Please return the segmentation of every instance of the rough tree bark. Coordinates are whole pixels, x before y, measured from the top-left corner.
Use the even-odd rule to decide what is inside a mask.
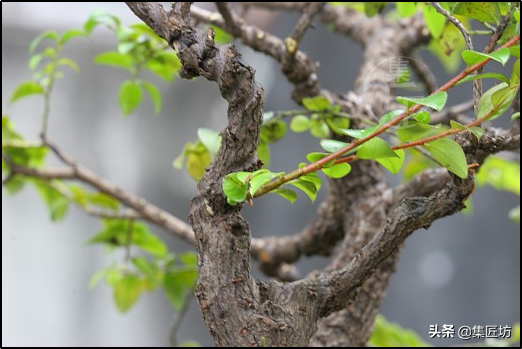
[[[402,242],[417,229],[429,227],[433,221],[458,212],[473,188],[473,175],[463,180],[448,174],[446,170],[429,170],[408,183],[393,189],[388,187],[380,167],[370,161],[355,162],[350,176],[330,182],[330,192],[320,207],[314,221],[302,233],[293,236],[252,241],[249,226],[241,214],[242,205],[228,206],[220,184],[229,172],[257,170],[261,165],[256,154],[263,112],[263,89],[256,83],[254,70],[244,62],[233,45],[216,46],[213,31],[201,32],[194,27],[192,18],[223,27],[250,47],[270,55],[281,64],[282,72],[295,87],[292,97],[300,104],[303,97],[325,95],[349,114],[372,118],[381,110],[388,97],[387,91],[375,91],[372,105],[366,105],[362,98],[362,80],[383,58],[407,55],[417,46],[429,40],[422,18],[415,16],[397,23],[390,23],[378,16],[369,19],[356,12],[319,3],[263,3],[268,7],[302,11],[302,15],[288,39],[282,40],[245,23],[227,3],[218,3],[219,14],[209,12],[179,1],[168,12],[158,3],[127,3],[130,9],[175,49],[182,63],[181,77],[188,79],[200,76],[217,83],[222,96],[228,103],[227,126],[222,132],[222,143],[217,156],[198,186],[197,195],[191,202],[190,222],[193,230],[149,204],[148,219],[189,240],[194,240],[199,254],[200,274],[196,294],[205,321],[217,346],[364,346],[372,332],[372,325],[399,255]],[[351,37],[364,46],[365,59],[354,91],[342,96],[320,88],[316,74],[316,65],[297,46],[315,16],[320,14],[324,22],[331,23],[336,31]],[[326,269],[293,282],[255,280],[250,271],[250,256],[264,256],[260,267],[268,274],[289,279],[293,274],[280,273],[283,267],[296,261],[300,256],[317,254],[330,255],[336,254]],[[520,147],[519,130],[502,131],[491,129],[479,142],[465,134],[458,139],[471,161],[482,162],[488,154]],[[374,86],[383,85],[385,72],[374,74]],[[127,203],[133,204],[134,197],[127,198]],[[12,165],[20,173],[26,170]]]

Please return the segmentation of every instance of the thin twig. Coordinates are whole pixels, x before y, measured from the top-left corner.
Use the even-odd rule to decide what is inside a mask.
[[[237,19],[238,18],[233,10],[230,8],[229,3],[225,2],[215,2],[216,6],[223,18],[228,30],[232,35],[237,36],[241,36],[241,26]]]
[[[502,35],[502,34],[509,23],[512,15],[516,7],[516,6],[512,5],[509,10],[507,14],[502,18],[499,24],[495,30],[489,42],[485,48],[483,52],[486,53],[491,53],[494,49],[498,41]]]
[[[448,20],[458,28],[462,34],[465,40],[468,49],[474,51],[472,40],[463,24],[455,17],[449,12],[441,7],[441,5],[437,2],[433,2],[431,3],[436,10],[438,12],[445,16]],[[474,109],[475,115],[478,115],[478,104],[482,95],[482,81],[479,79],[473,81],[473,91]],[[480,73],[480,69],[473,74],[477,75]]]
[[[193,292],[188,292],[186,293],[183,305],[179,311],[173,315],[173,318],[170,326],[169,335],[169,343],[171,347],[176,347],[179,345],[178,340],[178,332],[181,325],[184,317],[186,313],[189,308],[191,301],[193,297]]]
[[[285,44],[287,51],[287,55],[294,57],[297,50],[304,35],[308,29],[312,24],[312,22],[316,14],[318,14],[326,3],[327,2],[311,2],[303,7],[303,12],[289,37],[285,39]]]

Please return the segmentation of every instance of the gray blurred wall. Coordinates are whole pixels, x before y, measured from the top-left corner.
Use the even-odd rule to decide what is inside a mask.
[[[102,248],[84,244],[100,227],[98,222],[74,208],[63,222],[52,224],[46,209],[35,190],[27,188],[13,198],[2,189],[2,346],[163,346],[168,344],[167,335],[173,312],[162,293],[145,294],[128,314],[120,315],[112,302],[111,290],[102,283],[92,291],[87,288],[88,280],[96,271],[109,265],[120,256],[106,254]],[[105,177],[184,219],[188,215],[190,197],[195,193],[195,184],[185,172],[174,170],[170,164],[186,142],[195,140],[197,128],[202,126],[220,129],[225,125],[226,106],[214,84],[200,79],[193,81],[178,80],[171,86],[162,85],[164,106],[161,116],[153,115],[151,103],[147,99],[136,113],[127,118],[122,117],[117,106],[118,84],[129,76],[124,72],[91,63],[97,53],[114,48],[115,39],[109,31],[98,29],[91,39],[77,39],[65,50],[65,55],[78,61],[82,71],[80,77],[69,71],[57,84],[53,99],[49,136],[78,161]],[[507,211],[520,203],[517,196],[482,187],[474,195],[474,215],[466,217],[457,215],[435,223],[428,231],[418,231],[408,241],[397,273],[393,278],[382,311],[388,319],[413,329],[428,339],[429,325],[509,325],[520,320],[520,237],[518,225],[506,220]],[[32,76],[27,68],[28,46],[31,40],[44,29],[64,30],[80,26],[94,8],[107,8],[129,24],[137,21],[123,3],[2,3],[2,112],[10,115],[20,131],[35,138],[39,131],[42,103],[40,97],[33,97],[10,106],[7,102],[14,88]],[[303,45],[312,58],[321,62],[319,75],[323,86],[341,92],[351,89],[363,57],[360,48],[345,38],[329,32],[320,24],[306,35]],[[311,205],[304,197],[291,205],[279,198],[268,196],[257,200],[254,207],[244,209],[255,236],[279,235],[297,232],[308,223],[318,203]],[[267,110],[295,109],[296,105],[290,100],[291,87],[281,75],[278,66],[269,58],[242,47],[245,60],[256,68],[258,81],[265,87]],[[307,152],[318,149],[318,141],[302,134],[289,134],[288,138],[272,146],[272,170],[289,170],[304,159]],[[194,339],[205,345],[213,345],[194,301],[179,334],[182,340]],[[296,15],[283,14],[275,20],[271,32],[283,36],[290,32],[296,20]],[[297,263],[303,274],[325,264],[325,259],[311,258]],[[156,230],[174,251],[186,251],[189,245]],[[425,55],[439,84],[448,77],[438,62]],[[452,98],[453,103],[469,96],[468,87],[460,87]],[[464,344],[455,338],[431,342],[440,345]]]

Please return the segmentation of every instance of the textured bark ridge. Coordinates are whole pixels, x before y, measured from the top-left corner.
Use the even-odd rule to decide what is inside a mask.
[[[222,180],[229,172],[257,170],[260,164],[255,152],[258,145],[263,109],[263,91],[254,78],[254,70],[243,62],[240,55],[232,45],[216,46],[212,29],[203,34],[195,30],[190,19],[191,3],[175,3],[169,13],[159,3],[127,3],[133,12],[176,50],[183,66],[179,74],[186,79],[201,76],[217,83],[222,95],[228,102],[228,125],[222,132],[222,144],[214,162],[198,185],[197,196],[192,200],[190,216],[199,255],[200,274],[196,292],[201,311],[217,346],[252,346],[365,345],[370,334],[374,317],[383,298],[386,286],[395,264],[396,252],[407,237],[416,230],[428,226],[435,220],[459,211],[472,189],[473,177],[464,180],[449,178],[420,197],[406,198],[398,203],[395,196],[390,195],[381,170],[373,161],[356,162],[350,176],[331,182],[330,194],[319,210],[317,220],[304,231],[302,241],[295,238],[266,240],[260,249],[271,249],[274,262],[293,262],[302,254],[330,254],[338,241],[344,240],[327,270],[293,283],[262,282],[253,278],[250,271],[251,238],[248,224],[241,215],[241,205],[229,206],[222,190]],[[374,19],[369,20],[352,13],[356,28],[339,20],[342,11],[326,8],[324,13],[339,31],[346,30],[360,42],[367,45],[365,64],[362,68],[356,94],[336,97],[324,91],[347,111],[357,115],[371,116],[372,109],[380,107],[387,95],[377,92],[374,105],[366,106],[360,101],[361,79],[383,57],[401,55],[424,39],[419,28],[423,25],[415,18],[392,28],[382,20]],[[269,36],[257,35],[256,45],[279,60],[290,82],[295,77],[286,62],[287,55],[282,41]],[[246,41],[256,29],[244,26],[226,5],[218,5],[223,17],[216,19],[236,36]],[[298,79],[295,96],[319,94],[320,88],[314,81],[315,73],[308,71],[306,78]],[[410,187],[401,188],[401,198],[417,192]],[[310,62],[300,50],[292,59],[302,62]],[[281,248],[280,241],[287,241],[295,250]],[[310,7],[311,14],[320,10]],[[307,91],[305,85],[313,86]]]

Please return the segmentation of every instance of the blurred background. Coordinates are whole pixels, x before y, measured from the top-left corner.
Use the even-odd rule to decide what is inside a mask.
[[[13,198],[2,189],[2,346],[167,346],[169,328],[174,311],[161,291],[144,295],[131,311],[123,315],[117,311],[112,299],[112,290],[102,283],[92,290],[86,287],[91,276],[121,256],[108,254],[100,246],[88,246],[85,242],[101,229],[98,221],[73,208],[63,222],[52,224],[47,209],[36,191],[27,187]],[[152,103],[146,98],[137,112],[123,119],[117,103],[119,84],[129,76],[125,71],[93,64],[93,57],[98,53],[115,48],[116,39],[110,31],[99,27],[89,39],[75,39],[65,48],[64,55],[77,61],[82,69],[81,76],[69,71],[57,84],[52,99],[49,137],[78,161],[102,176],[183,219],[188,215],[190,198],[195,194],[195,183],[185,171],[174,170],[171,162],[182,150],[185,143],[196,139],[196,128],[207,127],[220,131],[226,124],[226,106],[215,84],[199,78],[193,81],[177,80],[171,86],[150,78],[162,86],[164,105],[162,115],[154,116]],[[419,231],[408,240],[397,272],[392,280],[382,312],[389,320],[413,329],[432,344],[443,345],[465,344],[457,339],[429,339],[429,325],[510,325],[520,320],[520,227],[507,218],[507,212],[520,203],[517,196],[484,187],[474,193],[474,212],[471,216],[457,215],[437,222],[427,231]],[[11,106],[7,102],[17,84],[32,78],[27,66],[29,42],[45,29],[64,30],[81,27],[92,10],[102,8],[112,12],[129,25],[138,21],[123,3],[2,3],[2,112],[10,116],[20,132],[29,138],[37,139],[43,102],[40,97],[30,97]],[[323,87],[344,93],[351,89],[362,61],[362,51],[355,43],[329,31],[318,20],[315,28],[306,34],[302,48],[314,60],[321,62],[318,74]],[[308,224],[320,201],[313,204],[303,197],[292,205],[278,197],[269,195],[256,200],[255,207],[245,207],[245,213],[255,236],[294,234]],[[257,70],[256,78],[266,92],[266,110],[299,109],[290,98],[292,88],[272,59],[239,45],[245,61]],[[304,160],[307,153],[319,149],[318,141],[308,135],[289,133],[286,138],[272,146],[272,171],[288,171]],[[213,344],[194,300],[179,332],[180,340],[196,340],[207,347]],[[249,20],[282,37],[289,34],[298,18],[296,14],[259,12]],[[440,63],[427,52],[422,52],[439,85],[449,76]],[[173,251],[186,251],[192,247],[152,227]],[[297,264],[303,274],[326,264],[325,258],[308,258]],[[470,85],[463,85],[450,94],[450,104],[461,102],[470,97]]]

